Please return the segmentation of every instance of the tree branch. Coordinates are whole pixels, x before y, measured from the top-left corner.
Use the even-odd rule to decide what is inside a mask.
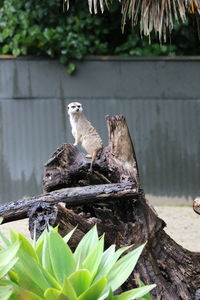
[[[61,202],[65,202],[67,207],[73,207],[79,205],[83,205],[91,203],[100,203],[112,200],[113,201],[118,200],[122,198],[129,198],[138,195],[138,191],[134,184],[130,183],[117,183],[115,184],[106,184],[90,186],[67,188],[62,189],[41,195],[37,197],[33,197],[25,200],[20,200],[13,202],[7,204],[0,207],[0,217],[4,217],[3,223],[17,220],[25,218],[28,216],[28,212],[32,207],[38,203],[43,202],[55,204]]]

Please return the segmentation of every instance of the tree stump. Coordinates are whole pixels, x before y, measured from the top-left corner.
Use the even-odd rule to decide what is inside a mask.
[[[147,241],[146,246],[133,273],[122,288],[125,290],[135,287],[135,278],[139,278],[146,284],[158,284],[151,294],[153,299],[160,300],[197,300],[200,287],[200,253],[193,253],[183,248],[167,235],[164,229],[166,224],[160,219],[152,206],[146,199],[140,183],[137,161],[127,124],[123,116],[106,117],[108,131],[109,143],[100,156],[93,164],[93,172],[89,172],[90,161],[71,144],[64,144],[56,151],[45,165],[45,172],[43,180],[44,195],[25,200],[28,202],[19,201],[0,208],[0,216],[5,216],[4,222],[29,215],[29,225],[32,232],[35,225],[38,237],[48,223],[55,227],[58,223],[60,235],[64,235],[76,225],[78,229],[71,239],[71,247],[75,248],[81,237],[96,223],[99,234],[105,233],[106,248],[114,242],[118,248],[132,244],[134,248]],[[65,202],[65,207],[57,202]]]

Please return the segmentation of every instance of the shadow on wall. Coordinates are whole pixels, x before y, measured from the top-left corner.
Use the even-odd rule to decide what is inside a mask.
[[[3,204],[7,203],[11,201],[16,200],[23,198],[27,196],[33,196],[37,194],[41,193],[41,184],[38,184],[38,178],[36,178],[36,175],[34,169],[33,169],[31,174],[29,178],[26,178],[24,173],[22,173],[21,179],[15,180],[12,179],[11,176],[9,169],[2,155],[0,155],[0,169],[1,173],[0,188],[0,203]]]

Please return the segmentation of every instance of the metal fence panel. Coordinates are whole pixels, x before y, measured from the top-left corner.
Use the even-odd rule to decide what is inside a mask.
[[[68,103],[75,100],[82,102],[86,115],[96,127],[102,136],[106,146],[107,142],[107,133],[105,119],[105,115],[125,114],[134,143],[138,160],[144,191],[153,198],[164,199],[169,204],[187,204],[190,199],[200,194],[200,98],[199,71],[200,61],[183,62],[149,61],[105,61],[87,61],[79,65],[78,76],[70,77],[64,73],[64,67],[55,62],[51,62],[47,60],[0,60],[0,202],[3,203],[42,192],[41,185],[44,164],[57,147],[66,142],[73,142],[70,125],[67,117],[65,108]],[[179,72],[181,77],[181,83],[178,77]],[[186,72],[184,80],[182,72]],[[94,75],[96,69],[96,79]]]

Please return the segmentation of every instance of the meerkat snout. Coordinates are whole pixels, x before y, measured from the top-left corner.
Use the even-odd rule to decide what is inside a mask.
[[[71,115],[75,114],[80,113],[83,111],[82,104],[78,102],[73,102],[69,104],[68,105],[68,114]]]

